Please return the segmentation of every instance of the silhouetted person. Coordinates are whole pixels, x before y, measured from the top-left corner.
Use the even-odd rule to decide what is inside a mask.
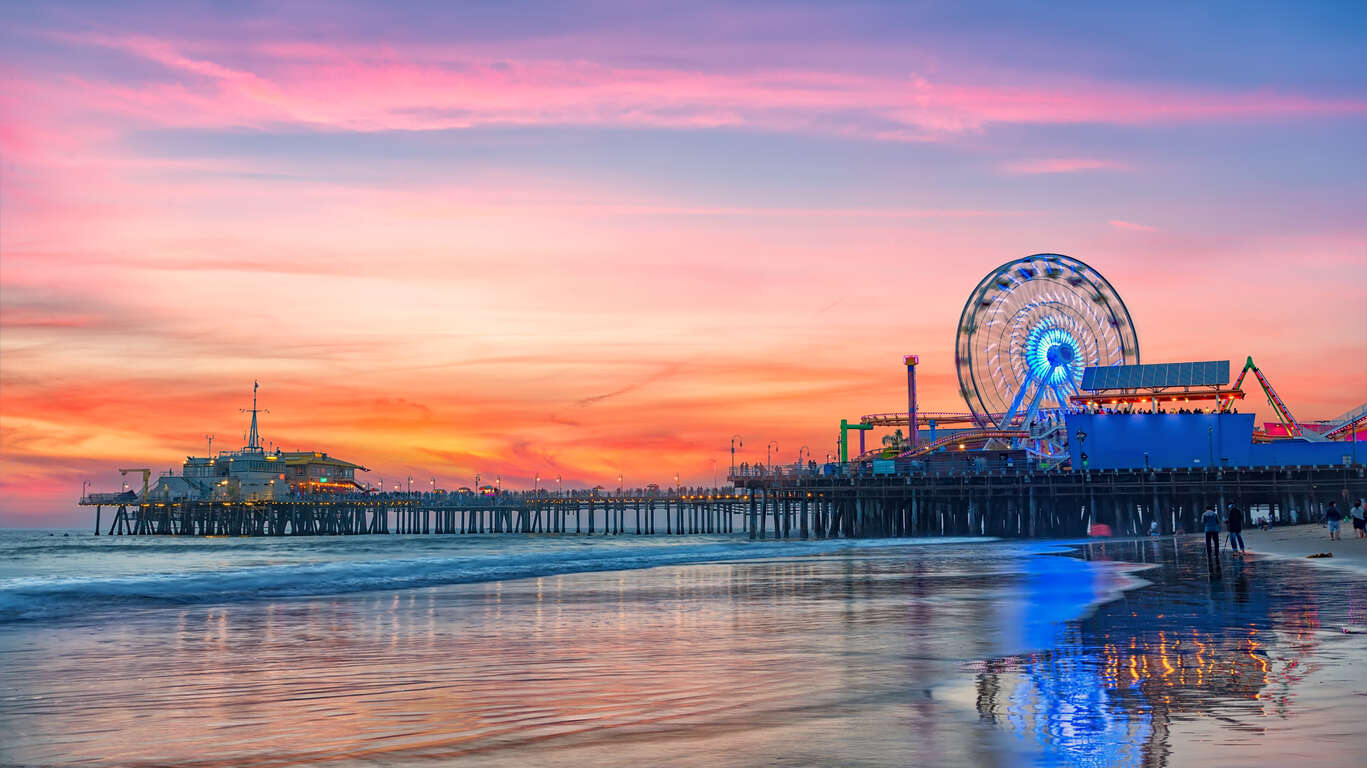
[[[1326,520],[1329,533],[1329,537],[1331,541],[1339,539],[1340,524],[1342,516],[1334,501],[1329,501],[1326,513]]]
[[[1349,511],[1350,516],[1355,533],[1355,537],[1360,538],[1367,537],[1367,509],[1364,508],[1362,499],[1357,499],[1352,507]]]
[[[1205,547],[1208,560],[1213,564],[1218,564],[1219,560],[1220,542],[1219,536],[1221,523],[1219,514],[1213,505],[1208,505],[1202,516],[1202,523],[1205,533]]]
[[[1243,553],[1246,549],[1241,533],[1244,523],[1244,514],[1235,504],[1229,504],[1227,509],[1226,522],[1226,528],[1229,534],[1231,551]]]

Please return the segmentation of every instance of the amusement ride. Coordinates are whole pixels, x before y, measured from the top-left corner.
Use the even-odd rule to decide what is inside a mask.
[[[841,420],[839,454],[842,462],[849,453],[849,432],[856,431],[860,442],[856,460],[919,458],[943,449],[1022,450],[1040,459],[1062,461],[1068,457],[1066,413],[1107,407],[1157,410],[1163,402],[1179,407],[1194,400],[1214,400],[1213,412],[1229,412],[1244,395],[1240,385],[1252,370],[1278,421],[1254,432],[1255,442],[1290,436],[1310,440],[1340,439],[1367,425],[1367,405],[1330,422],[1299,423],[1250,357],[1232,388],[1227,375],[1199,381],[1203,363],[1140,366],[1139,344],[1133,320],[1118,292],[1101,273],[1078,259],[1061,254],[1041,253],[1009,261],[983,276],[966,300],[955,333],[955,363],[958,383],[967,412],[917,411],[915,388],[916,355],[907,356],[908,410],[865,415],[856,423]],[[1084,370],[1106,367],[1116,371],[1175,368],[1180,365],[1197,366],[1194,380],[1190,367],[1183,381],[1152,384],[1135,379],[1129,386],[1106,388],[1084,385]],[[908,434],[885,437],[881,448],[865,451],[865,433],[875,428],[908,427]],[[923,427],[929,427],[930,440],[919,439]]]

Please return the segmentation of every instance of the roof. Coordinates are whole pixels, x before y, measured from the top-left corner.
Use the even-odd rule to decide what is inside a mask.
[[[1194,362],[1100,366],[1084,368],[1080,389],[1092,391],[1149,388],[1180,387],[1217,387],[1230,383],[1230,360]]]
[[[294,466],[312,464],[318,464],[336,467],[358,469],[364,471],[370,470],[358,464],[328,456],[325,452],[309,451],[281,451],[278,455],[284,460],[287,466]]]

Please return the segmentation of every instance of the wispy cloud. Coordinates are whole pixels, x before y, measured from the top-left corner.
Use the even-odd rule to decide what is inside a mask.
[[[1068,158],[1042,158],[1017,160],[1004,164],[1001,169],[1011,174],[1051,174],[1072,173],[1101,170],[1126,171],[1133,170],[1128,163],[1099,158],[1066,157]]]
[[[914,74],[901,76],[833,69],[793,68],[724,71],[662,66],[650,67],[547,58],[481,58],[444,51],[340,43],[329,47],[290,45],[288,40],[245,45],[251,56],[236,64],[224,63],[222,46],[140,36],[63,34],[69,46],[106,48],[165,68],[166,76],[134,84],[105,80],[94,73],[62,83],[68,99],[93,111],[144,125],[264,128],[286,126],[345,131],[444,130],[485,126],[561,125],[709,129],[724,127],[831,134],[876,140],[925,141],[981,130],[991,124],[1111,123],[1115,124],[1252,119],[1289,115],[1353,114],[1367,112],[1367,100],[1319,97],[1289,92],[1222,92],[1185,87],[1129,86],[1078,79],[1041,78],[1032,84],[1007,86]]]
[[[1156,227],[1146,225],[1123,220],[1118,220],[1114,219],[1109,221],[1110,226],[1117,229],[1132,231],[1148,232],[1157,231]]]

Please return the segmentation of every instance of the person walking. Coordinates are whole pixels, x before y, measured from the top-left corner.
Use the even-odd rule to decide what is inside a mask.
[[[1221,523],[1219,514],[1213,505],[1208,504],[1201,518],[1205,533],[1205,546],[1208,559],[1213,565],[1219,562],[1220,541],[1219,536]]]
[[[1241,534],[1244,522],[1243,512],[1233,503],[1228,505],[1226,519],[1226,527],[1229,537],[1232,551],[1242,553],[1247,551]]]
[[[1330,501],[1325,515],[1330,539],[1331,541],[1340,539],[1339,533],[1342,516],[1334,501]]]
[[[1367,509],[1364,508],[1362,499],[1357,499],[1354,503],[1353,507],[1349,510],[1356,538],[1362,538],[1367,537]]]

